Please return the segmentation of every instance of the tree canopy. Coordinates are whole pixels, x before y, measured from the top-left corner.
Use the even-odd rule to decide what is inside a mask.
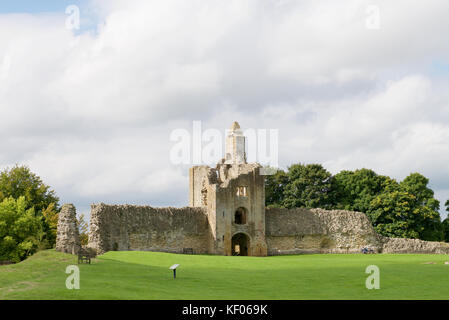
[[[311,208],[324,207],[329,207],[330,199],[329,200],[332,181],[332,175],[319,164],[295,164],[288,168],[287,172],[280,170],[271,176],[267,176],[266,183],[266,201],[268,206],[291,208],[296,207],[307,207]]]
[[[25,197],[21,196],[17,200],[11,197],[4,199],[0,204],[0,260],[6,260],[15,262],[19,262],[35,252],[39,247],[44,236],[41,217],[35,215],[34,208],[27,209],[28,206],[26,202]]]
[[[7,222],[6,219],[12,215],[12,201],[16,201],[17,213],[15,214],[20,215],[24,212],[32,212],[35,217],[40,224],[40,228],[29,228],[23,231],[35,240],[39,238],[39,248],[50,248],[54,246],[56,241],[56,232],[59,208],[59,199],[54,192],[48,185],[44,184],[40,177],[33,173],[28,167],[16,165],[10,169],[8,168],[0,173],[0,201],[9,208],[9,213],[0,217],[0,224],[6,224],[10,225],[12,221]],[[11,235],[6,235],[9,244],[12,244]],[[20,252],[13,257],[24,257]],[[21,243],[19,237],[14,243]],[[31,242],[23,240],[28,244]],[[37,234],[30,234],[35,231]],[[20,225],[15,228],[19,228]]]
[[[278,170],[275,174],[266,176],[265,187],[265,192],[266,202],[268,206],[276,207],[280,207],[283,202],[284,196],[284,190],[289,180],[288,175],[282,170]]]
[[[37,212],[41,212],[53,204],[55,210],[59,211],[59,199],[51,188],[42,182],[41,178],[35,174],[31,172],[27,166],[19,166],[17,165],[10,169],[6,169],[0,173],[0,201],[6,198],[12,197],[12,198],[17,199],[23,196],[28,206],[33,207]]]
[[[443,219],[442,226],[444,236],[444,240],[447,242],[449,242],[449,216],[444,220]],[[449,199],[448,199],[445,204],[446,210],[447,213],[449,214]]]
[[[369,209],[375,196],[387,189],[394,189],[397,182],[389,177],[378,175],[373,170],[365,169],[360,169],[353,171],[342,171],[335,175],[334,189],[332,191],[334,195],[334,203],[333,207],[337,209],[342,209],[354,211],[365,212]]]
[[[363,168],[353,171],[345,170],[333,175],[319,164],[293,164],[287,171],[279,170],[275,175],[266,177],[266,206],[271,207],[278,207],[291,208],[295,207],[339,209],[362,212],[367,215],[377,232],[385,236],[396,237],[415,238],[438,241],[443,240],[445,236],[449,239],[449,219],[442,224],[439,213],[440,203],[434,196],[434,192],[429,186],[429,179],[419,173],[412,173],[400,182],[387,176],[380,175],[372,170]],[[446,206],[449,211],[449,199]]]

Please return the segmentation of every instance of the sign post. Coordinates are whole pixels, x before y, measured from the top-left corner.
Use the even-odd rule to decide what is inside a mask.
[[[168,269],[173,270],[174,279],[176,279],[176,270],[178,266],[179,268],[179,264],[175,264],[173,265]]]

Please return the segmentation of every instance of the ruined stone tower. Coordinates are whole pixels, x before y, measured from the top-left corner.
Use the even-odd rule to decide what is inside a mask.
[[[246,141],[238,123],[234,121],[226,138],[226,150],[225,157],[214,169],[207,166],[196,166],[191,168],[189,174],[190,182],[189,201],[190,207],[205,207],[211,231],[212,238],[209,242],[209,253],[225,255],[232,255],[267,256],[267,246],[265,236],[265,201],[264,176],[260,174],[261,167],[258,163],[247,164],[246,159],[245,147]]]
[[[76,254],[79,252],[81,246],[80,243],[79,233],[76,218],[76,207],[72,204],[64,204],[61,209],[58,219],[57,232],[56,247],[56,251],[67,253]]]

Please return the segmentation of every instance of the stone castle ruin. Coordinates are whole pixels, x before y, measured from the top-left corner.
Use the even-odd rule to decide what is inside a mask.
[[[261,256],[285,254],[318,253],[360,253],[362,247],[369,247],[380,253],[449,253],[449,244],[440,242],[430,242],[413,239],[400,239],[383,237],[376,233],[365,213],[334,210],[296,208],[292,209],[266,208],[263,167],[256,163],[246,163],[246,139],[238,123],[234,122],[226,139],[226,148],[225,157],[213,168],[206,166],[193,166],[189,172],[189,206],[182,208],[154,208],[150,206],[92,204],[88,247],[96,249],[98,253],[129,250],[205,254]],[[64,205],[59,218],[56,250],[75,254],[80,247],[78,231],[74,230],[75,212],[73,205]]]
[[[57,235],[56,250],[61,252],[73,254],[77,254],[81,247],[80,244],[79,232],[76,219],[76,208],[71,204],[64,204],[59,214],[58,218],[57,231]]]

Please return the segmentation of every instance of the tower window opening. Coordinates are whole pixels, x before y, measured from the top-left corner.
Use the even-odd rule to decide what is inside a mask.
[[[237,224],[246,224],[247,217],[247,213],[246,209],[241,207],[236,210],[235,215],[234,223]]]
[[[237,186],[237,191],[236,195],[239,196],[243,197],[247,197],[247,187],[245,186],[239,186],[238,188]]]

